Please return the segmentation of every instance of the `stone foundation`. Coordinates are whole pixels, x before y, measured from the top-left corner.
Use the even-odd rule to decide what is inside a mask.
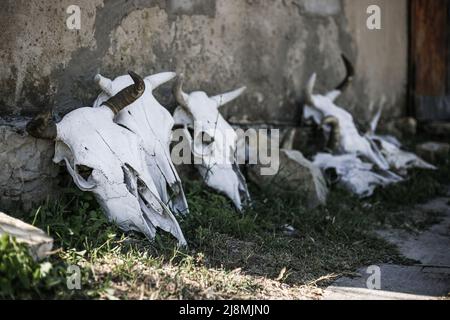
[[[0,175],[0,209],[4,210],[17,209],[28,210],[35,204],[41,202],[56,192],[58,179],[59,167],[52,162],[54,151],[53,142],[31,138],[25,131],[26,120],[21,120],[0,120],[0,162],[1,166]]]

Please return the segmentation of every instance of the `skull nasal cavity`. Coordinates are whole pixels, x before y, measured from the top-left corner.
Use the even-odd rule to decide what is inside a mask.
[[[338,182],[339,181],[339,177],[337,173],[335,168],[327,168],[325,171],[325,176],[327,180],[330,184],[334,184]]]

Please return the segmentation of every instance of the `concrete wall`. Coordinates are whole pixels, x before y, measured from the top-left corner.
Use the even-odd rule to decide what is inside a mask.
[[[225,117],[238,121],[265,122],[274,120],[291,123],[298,121],[300,117],[298,103],[302,98],[303,86],[313,72],[319,73],[317,91],[326,91],[338,84],[345,74],[340,58],[341,51],[345,53],[356,63],[357,77],[355,83],[339,101],[362,120],[370,118],[377,106],[383,103],[390,117],[403,113],[405,99],[407,42],[407,11],[406,0],[153,0],[64,0],[60,1],[22,0],[2,0],[0,6],[0,116],[11,123],[21,122],[24,116],[31,116],[45,108],[52,108],[57,116],[61,117],[72,109],[91,104],[98,91],[93,82],[94,75],[99,71],[112,78],[131,69],[144,75],[164,71],[184,72],[187,79],[185,90],[201,89],[214,94],[245,84],[249,89],[242,98],[222,109]],[[368,4],[379,4],[382,9],[382,31],[370,31],[366,29],[367,8]],[[66,26],[66,7],[75,3],[81,7],[81,31],[69,30]],[[161,88],[157,96],[170,110],[174,105],[169,85]],[[10,170],[5,165],[0,170]],[[0,145],[6,143],[2,137]]]
[[[406,98],[408,63],[408,8],[407,1],[399,0],[344,0],[344,10],[347,21],[346,31],[352,36],[352,45],[355,51],[355,61],[357,78],[347,97],[350,109],[355,111],[356,116],[360,115],[371,116],[379,106],[383,106],[387,118],[395,117],[406,113]],[[382,9],[382,31],[372,31],[363,27],[366,22],[366,15],[362,14],[370,4],[376,4]],[[357,98],[362,97],[362,101]]]

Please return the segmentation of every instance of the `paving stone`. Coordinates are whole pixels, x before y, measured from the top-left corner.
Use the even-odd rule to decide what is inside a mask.
[[[416,146],[416,152],[418,156],[431,163],[436,164],[446,163],[448,161],[450,153],[450,144],[446,143],[434,142],[427,142]]]
[[[378,231],[379,235],[391,243],[397,245],[401,254],[410,259],[417,261],[417,265],[407,266],[388,264],[379,265],[380,290],[369,289],[371,282],[367,283],[369,278],[374,275],[373,270],[368,270],[368,265],[358,270],[360,277],[343,277],[334,282],[331,286],[324,290],[323,299],[332,300],[413,300],[442,299],[450,296],[450,205],[449,198],[437,198],[423,205],[416,206],[417,210],[439,212],[442,216],[442,220],[437,224],[424,231],[417,233],[413,233],[402,230],[384,230]]]

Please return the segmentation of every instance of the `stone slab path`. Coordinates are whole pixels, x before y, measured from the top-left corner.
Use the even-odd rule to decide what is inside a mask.
[[[339,279],[324,291],[323,299],[329,300],[424,300],[450,298],[450,193],[447,197],[435,199],[424,205],[419,205],[417,209],[438,212],[442,214],[442,219],[439,223],[420,233],[411,233],[404,230],[385,230],[377,232],[381,237],[398,246],[401,253],[407,258],[417,261],[417,265],[407,266],[388,264],[379,265],[376,272],[368,266],[360,268],[357,272],[361,277],[344,277]],[[375,273],[379,274],[379,290],[373,288],[376,281],[374,277]]]

